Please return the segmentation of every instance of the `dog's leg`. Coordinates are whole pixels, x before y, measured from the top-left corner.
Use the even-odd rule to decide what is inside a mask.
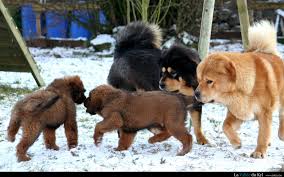
[[[284,141],[284,103],[282,104],[281,105],[280,111],[279,114],[279,123],[278,136],[280,140]]]
[[[13,112],[10,120],[9,125],[7,129],[7,135],[6,139],[11,142],[14,142],[15,141],[15,137],[20,127],[20,120],[18,116],[14,113]]]
[[[263,111],[259,113],[256,115],[258,119],[259,124],[259,128],[258,137],[257,146],[255,150],[251,155],[251,157],[256,158],[264,158],[266,154],[267,149],[270,142],[271,135],[272,117],[272,111],[268,110],[263,110]]]
[[[77,124],[75,116],[73,116],[69,117],[65,122],[64,125],[66,137],[67,138],[68,148],[71,149],[77,147],[78,143],[78,135]]]
[[[120,130],[120,135],[119,144],[117,148],[114,149],[117,151],[127,150],[131,145],[136,135],[136,132],[126,132],[120,129],[119,132]]]
[[[19,143],[16,148],[17,149],[17,153],[16,154],[19,162],[22,161],[26,161],[30,160],[30,156],[29,158],[26,153],[27,153],[28,148],[33,144],[40,134],[42,129],[40,122],[26,122],[23,126],[23,134],[21,139]]]
[[[228,110],[227,116],[223,124],[223,130],[225,134],[234,148],[237,149],[241,148],[241,141],[236,131],[239,129],[243,121],[242,121],[238,119],[229,111]]]
[[[98,146],[100,142],[101,144],[102,138],[104,133],[115,130],[119,128],[123,125],[123,121],[119,113],[117,112],[112,112],[111,115],[105,118],[104,119],[104,120],[96,124],[94,135],[94,143]]]
[[[154,143],[163,141],[169,138],[170,136],[171,138],[171,136],[167,130],[165,130],[163,131],[158,134],[156,134],[150,138],[149,138],[148,142],[152,144]]]
[[[181,151],[176,155],[181,156],[182,156],[189,152],[192,148],[192,137],[188,132],[184,125],[184,122],[174,122],[170,121],[164,126],[166,127],[168,132],[182,143],[183,147]]]
[[[194,133],[196,136],[196,137],[198,144],[199,144],[203,145],[208,144],[208,140],[205,137],[202,132],[201,125],[201,119],[202,109],[198,109],[200,110],[194,110],[190,111],[191,119],[192,117],[192,122],[194,129]]]
[[[46,148],[48,149],[59,150],[59,148],[56,144],[56,140],[55,131],[57,129],[51,128],[45,128],[43,131],[44,139]]]

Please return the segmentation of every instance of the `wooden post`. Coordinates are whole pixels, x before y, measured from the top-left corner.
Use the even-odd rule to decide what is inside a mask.
[[[21,53],[25,56],[22,58],[19,59],[25,61],[29,64],[28,65],[29,69],[35,79],[38,86],[44,86],[45,84],[40,74],[36,64],[31,54],[28,49],[24,40],[23,39],[19,30],[15,24],[14,20],[13,19],[10,15],[8,11],[1,0],[0,1],[0,17],[2,12],[4,18],[4,22],[6,21],[8,29],[10,30],[13,35],[13,37],[16,41],[18,46],[21,50],[20,49]],[[14,62],[16,61],[12,61],[10,62]],[[8,46],[9,44],[5,45]]]
[[[247,0],[237,0],[238,11],[240,23],[241,31],[242,40],[244,49],[246,50],[248,46],[249,43],[248,38],[248,29],[250,24],[249,23],[249,18],[247,4]]]
[[[199,42],[198,46],[198,50],[200,58],[203,59],[208,55],[209,46],[210,42],[211,32],[213,16],[215,0],[204,0],[203,7],[202,18],[201,25]]]
[[[36,23],[37,37],[41,37],[41,32],[42,34],[41,29],[41,12],[37,11],[35,12],[36,14]]]

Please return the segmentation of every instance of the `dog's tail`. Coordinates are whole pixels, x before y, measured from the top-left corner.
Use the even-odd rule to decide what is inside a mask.
[[[29,114],[34,115],[45,110],[49,109],[52,105],[56,103],[60,97],[59,95],[56,95],[52,96],[44,101],[40,100],[40,102],[36,102],[34,101],[26,106],[25,106],[22,108],[28,112],[25,113]],[[23,115],[23,114],[16,110],[13,110],[12,112],[10,121],[8,126],[7,131],[6,139],[11,142],[14,142],[15,140],[15,136],[17,133],[20,127],[21,123],[21,119]]]
[[[129,49],[137,48],[138,49],[142,48],[143,49],[156,48],[160,48],[162,39],[162,35],[161,30],[158,25],[146,23],[146,22],[137,21],[129,24],[123,29],[119,32],[116,41],[116,51],[120,53]]]
[[[248,51],[253,51],[276,55],[280,57],[280,53],[277,50],[277,34],[275,28],[273,24],[266,20],[262,20],[262,21],[254,23],[253,25],[249,27],[248,32],[249,44],[247,52]]]
[[[12,111],[11,117],[8,128],[7,127],[7,132],[6,139],[11,142],[14,142],[15,140],[15,136],[17,133],[20,127],[21,121],[20,116],[19,118],[19,113],[16,111]]]

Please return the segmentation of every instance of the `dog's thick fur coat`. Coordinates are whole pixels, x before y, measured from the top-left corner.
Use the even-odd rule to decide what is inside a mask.
[[[18,101],[12,109],[10,122],[7,131],[7,139],[12,142],[15,140],[15,136],[21,126],[23,130],[22,138],[17,146],[17,154],[18,161],[26,161],[31,159],[26,154],[29,147],[33,144],[43,130],[43,132],[46,148],[51,149],[58,150],[59,148],[56,144],[55,130],[61,125],[64,124],[65,131],[69,148],[76,147],[78,138],[76,118],[76,110],[75,103],[79,104],[83,103],[86,98],[84,94],[85,90],[82,82],[78,76],[71,76],[60,79],[56,79],[48,86],[44,90],[39,90],[27,95],[23,99]]]
[[[109,84],[116,88],[122,89],[130,91],[143,90],[147,91],[159,89],[158,84],[160,75],[160,69],[158,63],[161,56],[161,52],[160,48],[162,37],[161,30],[157,25],[145,23],[140,21],[129,23],[124,29],[118,33],[116,41],[114,56],[114,61],[110,69],[109,74],[107,79]]]
[[[266,21],[262,21],[249,28],[249,44],[248,51],[243,53],[225,52],[218,52],[211,54],[198,65],[197,74],[199,85],[195,92],[198,99],[203,102],[220,102],[227,106],[228,110],[227,117],[223,125],[223,129],[231,144],[236,148],[241,148],[241,141],[236,132],[240,127],[243,122],[254,116],[259,121],[259,128],[257,146],[251,156],[255,158],[264,158],[270,141],[272,122],[272,113],[280,104],[279,136],[280,140],[284,140],[284,66],[276,47],[276,33],[273,25]]]
[[[185,126],[185,121],[187,113],[186,106],[187,104],[192,103],[193,99],[187,100],[184,96],[172,94],[160,91],[138,92],[128,92],[117,89],[107,85],[101,85],[91,91],[84,104],[87,109],[86,111],[92,115],[98,113],[104,120],[96,124],[94,135],[94,141],[97,146],[101,141],[104,133],[118,129],[120,133],[120,138],[117,150],[125,150],[129,148],[138,130],[154,127],[159,128],[160,132],[149,139],[149,143],[153,143],[163,141],[174,135],[183,145],[183,149],[177,155],[183,155],[189,152],[192,146],[192,137],[187,130]]]

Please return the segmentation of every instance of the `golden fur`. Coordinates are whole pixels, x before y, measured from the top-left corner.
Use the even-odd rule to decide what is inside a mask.
[[[26,153],[29,147],[33,144],[40,134],[42,132],[43,132],[45,144],[47,149],[51,149],[58,150],[59,148],[54,141],[56,141],[55,132],[60,125],[64,124],[65,131],[69,148],[76,147],[78,138],[76,118],[76,110],[75,103],[79,104],[83,103],[86,98],[84,94],[85,90],[82,82],[78,76],[71,76],[69,77],[65,77],[61,79],[56,79],[45,89],[36,91],[26,96],[17,102],[12,110],[10,122],[7,131],[7,140],[13,142],[20,127],[23,127],[23,135],[17,147],[17,154],[18,161],[25,161],[30,160]]]
[[[183,96],[179,96],[159,91],[143,92],[128,92],[117,89],[107,85],[101,85],[91,91],[84,104],[87,109],[87,112],[91,114],[98,114],[103,117],[103,121],[96,124],[94,135],[94,141],[97,146],[101,141],[104,133],[118,129],[120,133],[119,146],[115,149],[120,151],[128,149],[132,143],[137,131],[142,129],[155,127],[160,129],[160,132],[149,139],[149,143],[153,143],[163,141],[174,135],[183,145],[183,149],[177,155],[183,155],[189,152],[192,146],[192,137],[185,128],[186,111],[186,102]],[[192,103],[193,99],[190,100]]]
[[[276,38],[274,28],[267,20],[256,24],[249,29],[249,51],[243,53],[225,52],[218,52],[210,55],[199,64],[197,70],[197,74],[199,85],[195,92],[197,98],[204,103],[211,102],[217,102],[222,103],[227,106],[228,110],[227,117],[223,125],[223,129],[231,144],[236,148],[241,148],[241,141],[236,132],[239,129],[242,122],[254,117],[259,121],[259,132],[256,150],[250,155],[255,158],[263,158],[265,155],[270,142],[272,118],[272,113],[279,104],[280,106],[280,115],[279,138],[284,141],[284,67],[283,62],[279,56],[276,47]]]

